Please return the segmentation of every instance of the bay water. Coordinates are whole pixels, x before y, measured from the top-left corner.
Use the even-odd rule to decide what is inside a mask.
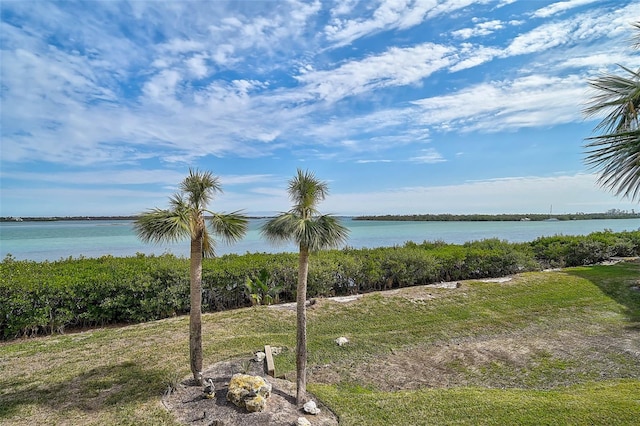
[[[189,241],[167,244],[147,244],[140,241],[133,232],[133,220],[83,220],[70,221],[0,222],[0,260],[11,254],[16,260],[53,261],[71,257],[98,257],[108,255],[119,257],[133,256],[139,253],[159,255],[169,253],[182,257],[189,257]],[[565,221],[491,222],[357,221],[345,216],[343,223],[351,230],[346,246],[357,248],[369,248],[402,245],[406,242],[441,241],[455,244],[492,238],[514,242],[528,242],[542,236],[567,235],[584,235],[594,232],[608,230],[615,232],[640,230],[640,219],[610,219]],[[266,219],[251,219],[246,236],[240,242],[230,245],[218,243],[216,254],[244,254],[248,252],[297,252],[295,244],[273,245],[260,236],[260,227]]]

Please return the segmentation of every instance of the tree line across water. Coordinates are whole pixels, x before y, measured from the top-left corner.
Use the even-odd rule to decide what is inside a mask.
[[[463,214],[423,214],[401,215],[369,215],[353,216],[352,220],[402,221],[528,221],[542,221],[550,219],[563,220],[582,220],[605,219],[627,219],[640,218],[640,212],[631,212],[616,210],[611,210],[604,213],[583,213],[561,214],[549,215],[551,214]],[[135,220],[139,218],[139,215],[131,216],[65,216],[43,217],[0,217],[0,222],[11,222],[22,221],[26,222],[47,221],[80,221],[103,220]],[[271,216],[249,216],[250,219],[268,218]]]
[[[584,213],[562,214],[500,214],[496,215],[488,214],[466,214],[462,215],[450,214],[424,214],[402,215],[366,215],[353,217],[353,220],[372,221],[534,221],[557,220],[563,221],[574,220],[615,219],[631,219],[636,218],[640,219],[640,212],[636,213],[635,211],[630,212],[615,210],[604,213]]]
[[[149,321],[189,313],[189,260],[171,255],[149,256],[140,254],[132,257],[70,258],[52,262],[19,261],[7,256],[0,264],[0,336],[1,340],[59,332],[75,328]],[[426,241],[420,244],[409,242],[401,246],[369,249],[347,249],[322,251],[311,257],[308,282],[309,297],[320,297],[351,294],[447,281],[496,277],[551,267],[576,266],[597,263],[615,256],[640,256],[640,230],[616,233],[606,231],[583,236],[565,236],[543,237],[527,243],[511,243],[494,239],[471,242],[460,245]],[[298,255],[294,253],[249,253],[203,259],[202,288],[202,311],[209,312],[251,306],[258,297],[276,302],[289,302],[295,300],[298,274]],[[259,280],[264,288],[258,290],[247,284]]]

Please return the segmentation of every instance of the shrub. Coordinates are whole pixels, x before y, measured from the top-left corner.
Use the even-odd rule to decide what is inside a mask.
[[[146,256],[141,254],[134,257],[118,258],[107,256],[96,259],[72,258],[51,262],[17,261],[8,255],[0,264],[0,340],[63,331],[67,328],[147,321],[187,313],[189,309],[189,260],[170,255]],[[583,236],[563,236],[543,237],[529,243],[514,244],[494,239],[455,245],[439,242],[407,243],[403,246],[369,249],[350,248],[314,253],[311,258],[308,282],[309,297],[340,295],[445,281],[502,276],[549,266],[559,267],[591,264],[616,256],[640,256],[640,231],[616,233],[606,231]],[[250,253],[203,260],[203,311],[225,310],[252,305],[245,285],[247,278],[259,277],[262,270],[268,273],[270,286],[278,287],[280,301],[294,301],[297,284],[297,253]]]

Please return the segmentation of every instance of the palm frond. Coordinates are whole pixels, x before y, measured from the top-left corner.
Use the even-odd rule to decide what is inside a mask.
[[[596,126],[596,130],[602,130],[607,133],[614,133],[638,127],[638,113],[640,110],[640,74],[623,66],[620,67],[630,76],[626,77],[615,75],[605,75],[592,80],[589,83],[596,92],[588,105],[584,110],[584,114],[589,117],[603,113],[607,113],[600,123]]]
[[[339,247],[348,238],[348,229],[342,225],[337,218],[327,215],[323,215],[299,221],[294,232],[294,240],[298,243],[305,246],[312,251],[316,251],[329,248]]]
[[[340,223],[339,219],[329,215],[324,215],[307,218],[303,218],[294,212],[289,212],[279,215],[264,224],[262,230],[262,235],[271,242],[278,243],[289,241],[305,246],[312,251],[316,251],[328,248],[340,247],[348,238],[349,230]]]
[[[190,236],[190,229],[189,224],[182,211],[155,209],[147,211],[138,217],[134,223],[133,227],[136,234],[142,241],[155,243],[166,242],[174,242],[182,240]]]
[[[602,135],[590,138],[589,143],[585,145],[587,156],[585,162],[600,174],[598,182],[601,186],[608,188],[618,195],[626,196],[633,200],[640,197],[640,130],[634,130],[611,135]]]
[[[216,213],[210,212],[212,215],[209,221],[211,228],[215,235],[223,239],[225,242],[230,243],[238,241],[245,235],[248,228],[248,218],[239,211],[228,213]]]
[[[189,175],[184,179],[180,185],[181,192],[187,197],[189,205],[198,209],[205,209],[216,193],[221,193],[222,189],[218,178],[208,171],[200,171],[196,169],[189,169]]]
[[[295,241],[294,236],[294,230],[296,229],[297,223],[301,220],[300,216],[292,212],[285,213],[282,213],[264,223],[261,229],[261,235],[270,242],[278,244],[290,241]]]
[[[261,234],[269,241],[273,243],[280,243],[290,241],[310,250],[315,251],[326,248],[337,247],[346,241],[348,234],[348,229],[342,225],[338,219],[329,215],[320,215],[317,209],[317,204],[325,198],[328,193],[328,185],[315,177],[311,172],[298,169],[296,176],[290,180],[288,191],[293,204],[292,209],[269,220],[262,227]]]
[[[329,248],[337,248],[346,243],[349,236],[349,229],[343,225],[339,219],[334,216],[326,214],[328,215],[322,215],[316,218],[315,221],[321,231],[320,234],[319,245],[315,247],[313,246],[308,246],[313,250],[317,250]]]
[[[289,182],[288,191],[290,198],[294,205],[294,209],[303,216],[308,216],[317,213],[317,204],[321,201],[325,199],[328,194],[328,184],[317,179],[313,173],[309,171],[305,171],[298,169],[295,177]]]
[[[175,215],[180,217],[180,220],[188,224],[191,220],[192,210],[184,198],[183,194],[178,193],[170,197],[169,202],[170,208],[169,210],[175,213]]]
[[[208,258],[212,258],[216,256],[216,251],[215,253],[216,246],[216,242],[212,235],[211,235],[205,226],[202,242],[202,251],[203,257]]]
[[[620,65],[625,75],[606,74],[589,82],[595,93],[590,102],[583,111],[587,117],[604,114],[602,121],[594,129],[602,134],[587,139],[585,163],[599,173],[598,183],[618,195],[629,197],[633,200],[640,197],[640,124],[638,118],[640,111],[640,70],[635,71]],[[633,36],[635,43],[633,47],[640,48],[640,21],[632,24],[637,33]]]

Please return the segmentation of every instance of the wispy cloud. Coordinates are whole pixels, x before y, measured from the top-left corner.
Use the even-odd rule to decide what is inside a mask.
[[[527,127],[534,127],[583,120],[576,101],[584,95],[585,83],[581,77],[574,75],[563,77],[551,77],[534,75],[507,81],[499,81],[483,83],[446,95],[422,99],[413,102],[419,109],[419,119],[426,125],[437,127],[442,130],[467,132],[480,130],[490,132]]]
[[[416,163],[432,164],[436,163],[445,162],[446,160],[442,155],[433,148],[427,149],[422,149],[420,155],[410,158],[409,161]]]
[[[432,19],[443,14],[451,13],[475,3],[487,3],[492,0],[446,0],[442,1],[430,0],[396,1],[390,0],[381,0],[375,8],[360,9],[363,14],[356,18],[335,18],[325,28],[325,34],[328,40],[338,46],[343,46],[350,43],[359,38],[368,36],[383,30],[406,29],[413,27],[428,19]],[[344,13],[333,12],[334,17]],[[339,4],[340,11],[345,10]]]
[[[444,68],[450,64],[452,49],[443,46],[430,43],[427,43],[408,48],[391,48],[382,54],[368,57],[357,61],[351,61],[331,70],[306,72],[296,78],[305,85],[304,91],[323,100],[332,101],[339,100],[347,96],[351,96],[387,87],[416,84],[436,71]]]
[[[587,94],[587,79],[620,63],[634,67],[639,59],[626,45],[632,18],[640,15],[640,2],[620,0],[558,2],[541,8],[534,2],[513,2],[509,0],[293,1],[280,2],[197,2],[105,2],[77,3],[41,1],[36,9],[31,2],[3,2],[0,24],[1,66],[3,205],[12,205],[5,194],[19,195],[19,186],[53,184],[79,190],[80,182],[101,188],[115,198],[119,189],[150,185],[147,195],[176,184],[187,166],[213,167],[237,191],[226,195],[238,205],[243,201],[281,202],[277,196],[254,197],[299,164],[341,172],[346,164],[368,170],[384,166],[390,178],[418,173],[453,164],[457,152],[468,152],[461,141],[491,133],[533,130],[552,135],[556,126],[583,125],[585,134],[575,134],[576,141],[589,134],[580,111]],[[501,155],[518,155],[515,143]],[[566,170],[578,170],[583,164],[573,164]]]
[[[392,161],[387,159],[373,160],[366,160],[360,159],[362,160],[358,160],[355,162],[361,164],[380,163],[391,163]]]
[[[596,2],[597,0],[569,0],[567,1],[558,2],[550,5],[537,10],[531,16],[537,17],[544,18],[578,7]]]
[[[502,21],[498,20],[492,20],[488,21],[482,22],[477,23],[474,27],[470,28],[466,28],[454,31],[452,33],[453,36],[463,39],[467,39],[473,37],[486,36],[492,33],[505,27],[505,25]]]

